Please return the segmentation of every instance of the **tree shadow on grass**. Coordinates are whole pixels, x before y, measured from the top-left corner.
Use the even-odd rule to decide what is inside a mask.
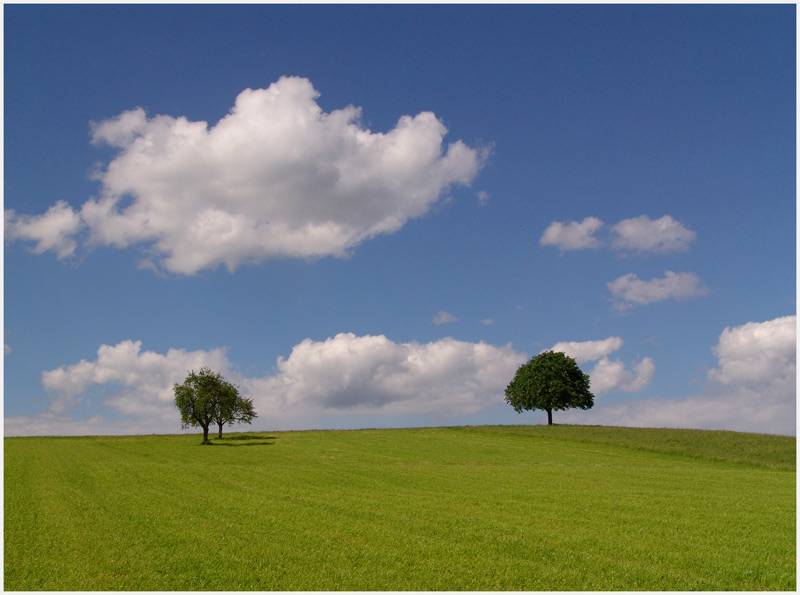
[[[232,435],[228,436],[224,436],[221,438],[216,437],[211,440],[211,445],[216,446],[243,447],[241,446],[258,446],[273,445],[275,440],[275,436],[245,435]]]

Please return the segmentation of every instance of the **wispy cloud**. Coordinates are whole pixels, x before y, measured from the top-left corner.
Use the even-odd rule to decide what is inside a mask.
[[[433,317],[432,323],[435,325],[441,325],[455,322],[461,319],[446,311],[440,310],[434,318]]]
[[[606,356],[611,353],[620,349],[623,345],[623,339],[619,337],[613,336],[602,340],[575,342],[560,342],[551,347],[550,351],[563,353],[568,356],[575,359],[578,364],[594,361]]]
[[[614,306],[618,311],[624,311],[632,307],[672,299],[682,300],[705,295],[709,290],[695,274],[688,272],[677,273],[670,271],[666,271],[665,276],[647,281],[640,280],[633,272],[606,284],[615,301]]]
[[[653,220],[645,215],[621,221],[610,228],[610,235],[601,236],[600,232],[604,227],[604,223],[596,217],[586,217],[580,222],[552,222],[545,230],[539,243],[544,246],[555,246],[564,251],[609,247],[621,253],[658,253],[662,254],[687,251],[697,235],[669,215]]]
[[[43,215],[29,216],[6,211],[6,238],[36,242],[34,252],[55,251],[60,259],[75,253],[77,233],[87,231],[90,243],[121,248],[143,244],[155,258],[145,263],[176,273],[191,274],[223,264],[229,269],[268,258],[342,256],[367,239],[399,230],[408,220],[423,215],[454,184],[469,185],[485,161],[489,148],[471,148],[459,140],[443,147],[446,128],[431,111],[402,117],[391,131],[375,134],[361,125],[361,109],[353,106],[324,113],[317,103],[318,93],[306,78],[283,77],[265,89],[248,89],[239,94],[230,113],[209,129],[208,123],[164,115],[149,117],[140,107],[93,125],[92,138],[95,144],[106,144],[117,151],[117,156],[94,176],[103,186],[99,197],[86,201],[78,211],[60,201]]]

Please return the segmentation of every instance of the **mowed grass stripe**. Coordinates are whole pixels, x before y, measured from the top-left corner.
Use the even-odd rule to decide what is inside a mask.
[[[691,433],[676,437],[666,430],[641,431],[641,449],[623,429],[525,426],[232,434],[213,447],[201,447],[197,436],[161,436],[105,438],[13,438],[5,440],[5,590],[577,590],[794,590],[796,569],[795,530],[795,472],[785,453],[794,438],[769,437],[756,461],[720,458],[717,447],[697,444],[720,439],[716,433]],[[653,452],[652,444],[667,443],[669,452]]]

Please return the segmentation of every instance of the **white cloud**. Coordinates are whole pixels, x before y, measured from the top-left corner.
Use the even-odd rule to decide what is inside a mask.
[[[709,291],[695,274],[688,272],[677,273],[667,270],[664,278],[656,278],[649,281],[642,281],[633,273],[622,276],[611,282],[607,283],[607,287],[616,300],[614,307],[622,312],[636,305],[644,305],[669,299],[685,299],[704,295]]]
[[[738,327],[724,329],[713,352],[718,357],[718,367],[709,372],[709,379],[720,384],[732,386],[744,386],[755,389],[765,382],[783,384],[789,384],[795,380],[796,334],[796,323],[795,316],[788,316],[761,323],[751,322]]]
[[[689,245],[696,237],[696,233],[688,229],[668,215],[656,220],[652,220],[645,215],[624,220],[612,227],[611,231],[617,236],[612,243],[613,248],[621,250],[632,250],[638,252],[650,252],[667,253],[688,251]]]
[[[5,232],[6,241],[24,240],[37,242],[32,252],[39,254],[49,250],[54,250],[60,260],[73,254],[77,246],[77,242],[72,236],[80,232],[84,226],[80,216],[65,201],[58,201],[42,215],[33,216],[25,215],[18,215],[12,210],[6,210],[4,214]]]
[[[494,319],[492,318],[485,318],[480,321],[480,323],[486,326],[489,326],[494,324]]]
[[[565,423],[590,423],[642,427],[673,427],[728,430],[796,435],[796,316],[787,316],[764,322],[751,322],[741,326],[725,329],[712,351],[718,358],[718,365],[708,372],[708,382],[703,393],[676,400],[658,399],[636,399],[620,404],[606,406],[601,403],[596,404],[594,409],[577,416],[567,413]]]
[[[477,193],[477,197],[480,205],[483,206],[487,205],[491,197],[489,193],[485,191],[482,190]]]
[[[171,348],[165,355],[141,350],[141,342],[124,341],[115,346],[102,345],[93,361],[84,360],[42,374],[43,386],[57,395],[41,414],[5,417],[5,435],[167,433],[180,431],[179,415],[173,404],[173,384],[182,382],[187,371],[207,365],[240,386],[242,394],[252,398],[261,423],[276,429],[304,429],[322,416],[365,416],[377,420],[391,420],[397,416],[416,416],[437,421],[474,414],[502,401],[505,386],[526,357],[509,346],[496,347],[482,342],[470,343],[447,338],[429,343],[396,343],[383,336],[356,336],[347,332],[321,342],[306,339],[294,347],[287,358],[278,358],[275,374],[252,379],[233,370],[222,349],[189,352]],[[85,416],[99,406],[103,412],[89,417]],[[103,396],[89,396],[99,386]]]
[[[567,223],[553,222],[546,228],[540,240],[541,245],[551,245],[559,247],[562,251],[604,247],[608,246],[619,251],[668,253],[687,251],[697,235],[669,215],[665,215],[655,221],[644,215],[637,217],[623,220],[609,229],[614,238],[610,241],[597,235],[604,226],[603,222],[595,217],[587,217],[581,222],[572,221]]]
[[[602,340],[578,342],[560,342],[551,347],[550,351],[563,353],[572,358],[579,364],[597,360],[621,348],[623,344],[622,338],[613,336]]]
[[[294,347],[290,357],[277,361],[278,374],[269,380],[267,394],[279,395],[289,408],[305,407],[361,413],[435,415],[444,418],[471,414],[489,407],[502,398],[505,387],[525,357],[509,346],[497,347],[482,343],[470,343],[447,338],[430,343],[395,343],[383,336],[356,336],[350,333],[344,333],[320,342],[307,339]]]
[[[593,217],[585,217],[581,223],[573,221],[568,223],[552,222],[546,229],[540,239],[540,244],[544,246],[553,245],[563,250],[574,250],[601,247],[601,242],[593,235],[604,225],[600,219]]]
[[[590,373],[591,387],[593,392],[600,394],[614,390],[621,390],[625,392],[638,392],[645,388],[653,378],[655,370],[655,365],[652,358],[647,357],[643,359],[633,367],[633,371],[626,369],[624,364],[618,360],[611,360],[607,357],[602,357]]]
[[[141,350],[141,341],[123,341],[114,346],[102,345],[93,361],[84,360],[43,373],[41,382],[56,396],[41,414],[5,417],[5,435],[178,433],[180,421],[172,403],[172,384],[183,380],[187,371],[209,365],[239,385],[244,395],[254,398],[261,423],[274,429],[299,429],[313,427],[314,420],[332,416],[389,421],[406,416],[426,417],[436,423],[482,411],[502,401],[505,386],[526,357],[508,345],[500,347],[445,338],[431,343],[396,343],[383,336],[358,336],[347,333],[321,341],[303,340],[287,358],[279,358],[273,375],[251,379],[235,371],[222,349],[191,351],[171,349],[164,354]],[[561,423],[592,423],[645,427],[680,427],[796,434],[796,316],[726,328],[712,350],[719,362],[709,373],[705,392],[682,399],[635,399],[622,404],[606,405],[599,399],[590,412],[565,412]],[[595,394],[614,389],[636,392],[649,383],[655,367],[651,358],[644,358],[630,369],[608,357],[618,343],[613,336],[601,341],[562,343],[600,358],[590,375]]]
[[[86,225],[90,243],[122,247],[145,244],[156,259],[144,263],[187,275],[225,263],[230,271],[242,264],[277,257],[313,258],[331,255],[343,256],[366,239],[399,230],[408,220],[423,215],[454,184],[469,185],[484,162],[489,149],[473,149],[458,141],[442,147],[446,127],[430,112],[400,118],[395,128],[385,133],[371,132],[360,123],[361,108],[350,106],[325,114],[315,101],[319,95],[306,78],[284,77],[266,88],[240,92],[230,113],[209,129],[208,123],[163,115],[148,118],[141,107],[93,125],[92,140],[118,149],[117,156],[94,176],[102,185],[101,197],[88,200],[77,213],[64,203],[58,203],[42,216],[30,217],[6,213],[8,237],[38,241],[35,251],[55,250],[61,258],[75,251],[76,241],[71,237]]]
[[[440,325],[455,322],[460,319],[447,311],[440,310],[434,318],[433,317],[432,323],[436,325]]]
[[[649,384],[653,377],[655,372],[655,365],[653,359],[649,357],[645,357],[633,367],[633,375],[629,375],[621,385],[621,389],[626,392],[638,392],[642,390]]]
[[[96,359],[92,361],[82,360],[77,363],[42,373],[42,384],[48,392],[56,394],[57,398],[49,403],[49,410],[56,413],[63,412],[82,403],[80,397],[92,386],[115,385],[123,389],[104,399],[103,405],[123,414],[161,417],[174,412],[172,402],[173,396],[172,387],[174,383],[181,383],[190,369],[198,370],[205,365],[219,371],[228,371],[229,365],[223,349],[188,352],[182,349],[169,349],[165,355],[149,351],[141,352],[141,341],[125,340],[114,346],[103,345],[98,349]]]
[[[622,338],[614,336],[601,340],[578,342],[558,342],[547,351],[561,352],[574,359],[579,365],[599,360],[589,374],[591,391],[595,394],[600,394],[615,390],[621,390],[627,392],[638,392],[647,386],[652,379],[655,371],[655,365],[652,358],[647,357],[635,365],[632,371],[626,369],[625,364],[619,360],[609,360],[608,355],[620,349],[624,343]]]

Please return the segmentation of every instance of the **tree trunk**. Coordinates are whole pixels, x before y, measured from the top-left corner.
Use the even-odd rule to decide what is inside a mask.
[[[218,425],[219,430],[218,434],[218,438],[221,439],[223,434],[223,424],[221,423],[219,424]]]
[[[203,444],[211,444],[208,438],[209,428],[208,424],[203,427],[204,433]]]
[[[548,417],[548,425],[553,425],[552,418],[552,411],[549,407],[548,409],[546,409]]]

